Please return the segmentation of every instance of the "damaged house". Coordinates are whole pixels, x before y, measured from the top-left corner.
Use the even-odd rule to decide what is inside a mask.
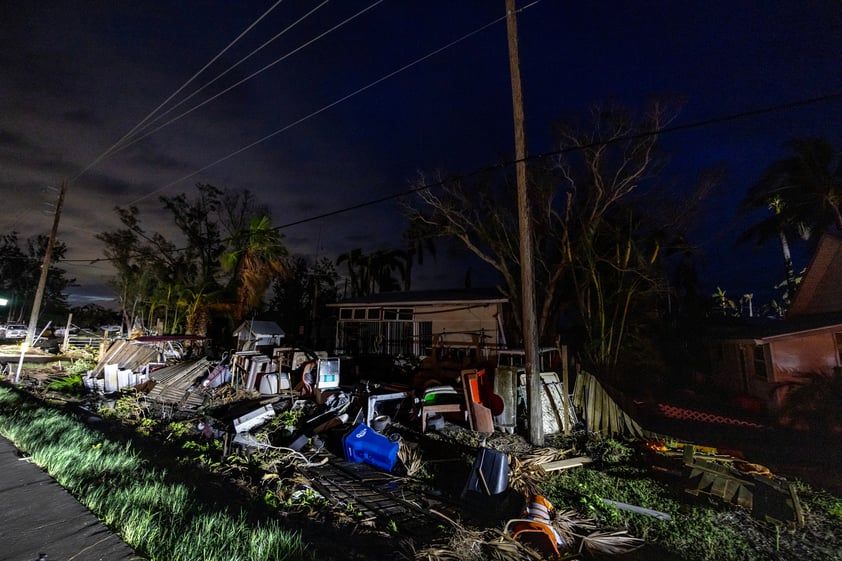
[[[730,327],[714,340],[710,348],[711,382],[744,407],[755,412],[774,413],[780,409],[789,389],[811,374],[829,374],[842,366],[842,237],[825,233],[819,241],[814,255],[795,294],[783,320],[763,319]]]
[[[270,349],[279,346],[285,335],[284,331],[277,323],[269,321],[263,321],[249,320],[244,322],[232,333],[236,339],[237,351],[255,351],[263,349]]]

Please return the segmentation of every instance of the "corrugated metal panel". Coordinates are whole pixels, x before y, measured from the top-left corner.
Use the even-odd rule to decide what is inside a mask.
[[[162,368],[151,373],[151,378],[156,381],[156,386],[147,394],[148,399],[162,403],[171,404],[177,404],[180,408],[194,409],[199,407],[204,403],[205,395],[203,391],[197,389],[190,391],[197,379],[206,376],[213,368],[213,364],[204,358],[196,361],[178,364]]]
[[[103,374],[105,365],[110,364],[118,364],[121,369],[125,369],[136,370],[150,363],[158,360],[159,354],[155,348],[141,344],[126,340],[118,340],[113,343],[102,357],[93,372],[95,378]]]

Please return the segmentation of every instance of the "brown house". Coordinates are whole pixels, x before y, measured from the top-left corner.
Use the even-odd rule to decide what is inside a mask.
[[[774,412],[779,408],[791,383],[799,381],[804,373],[829,373],[842,365],[842,238],[826,233],[820,240],[815,253],[793,298],[785,319],[767,321],[753,325],[744,325],[714,340],[711,349],[711,381],[717,387],[742,400],[768,412]]]

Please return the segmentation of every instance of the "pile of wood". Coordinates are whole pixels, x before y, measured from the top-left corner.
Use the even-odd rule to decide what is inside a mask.
[[[574,405],[582,414],[583,420],[590,431],[610,436],[627,434],[639,437],[644,437],[644,431],[640,425],[626,413],[622,409],[595,377],[585,372],[580,371],[577,375],[573,398]]]

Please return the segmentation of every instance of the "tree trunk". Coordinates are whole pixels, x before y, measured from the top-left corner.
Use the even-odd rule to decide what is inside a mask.
[[[779,237],[784,260],[784,269],[787,286],[790,300],[793,296],[796,289],[796,282],[789,243],[784,230],[779,230]]]

